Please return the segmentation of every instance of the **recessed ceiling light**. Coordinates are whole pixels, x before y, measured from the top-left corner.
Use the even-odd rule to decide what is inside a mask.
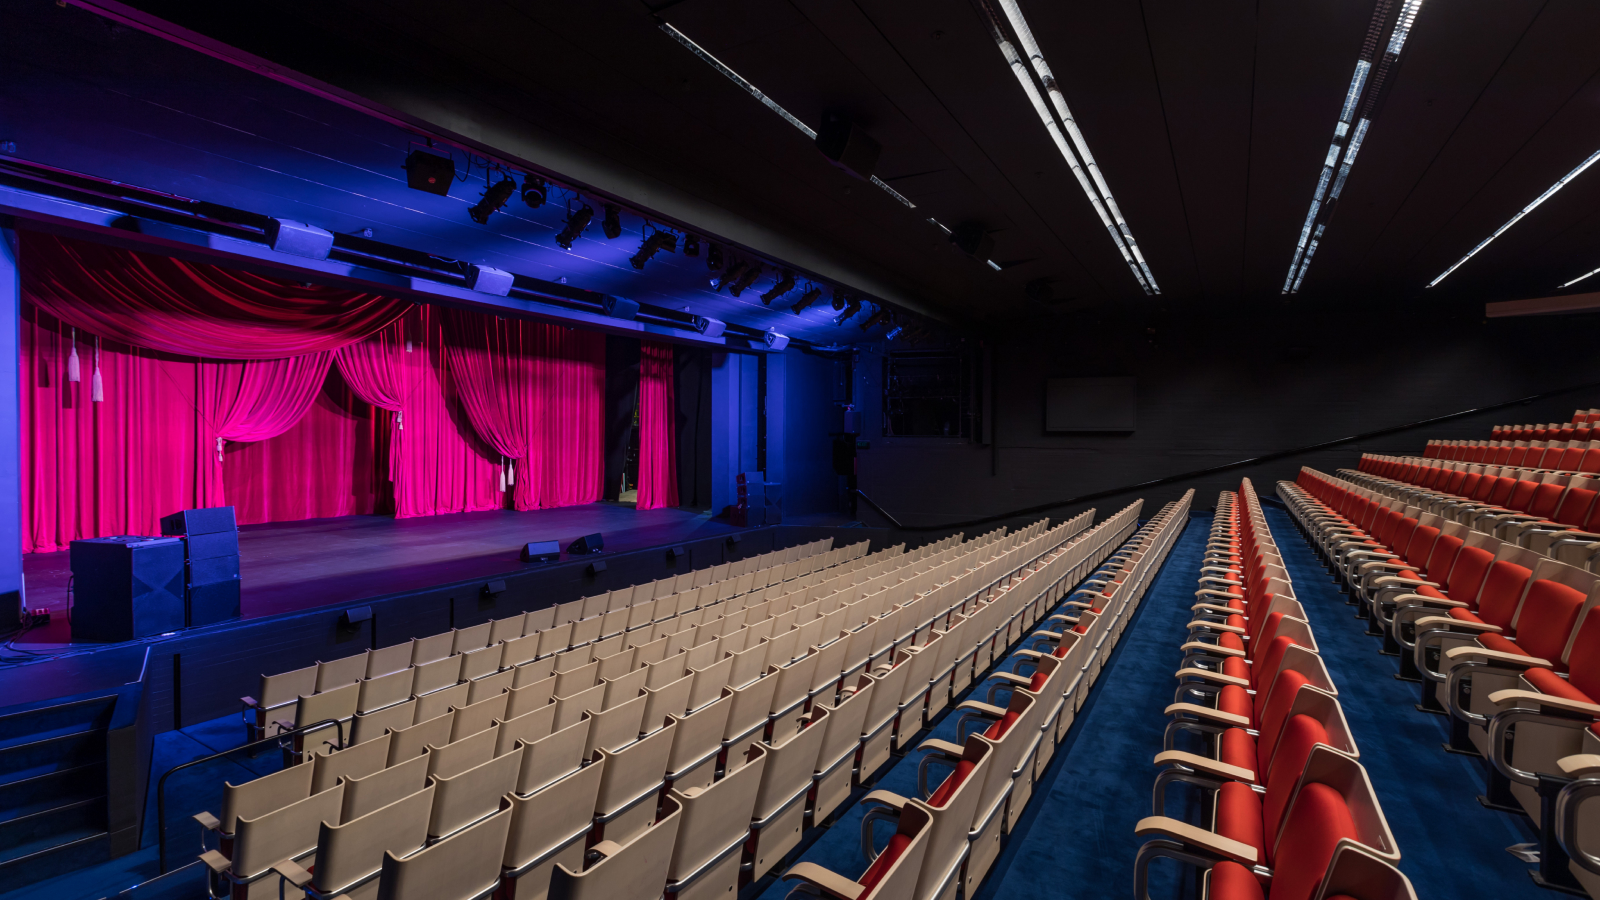
[[[1032,67],[1046,91],[1062,125],[1057,124],[1016,49],[1006,37],[999,20],[987,0],[980,0],[991,34],[1061,154],[1078,180],[1081,189],[1088,198],[1137,281],[1147,294],[1159,294],[1160,290],[1077,124],[1030,28],[1015,0],[999,0],[1002,9],[1028,56]],[[1071,147],[1063,135],[1062,124],[1072,141]]]
[[[1297,293],[1301,285],[1371,123],[1379,96],[1406,41],[1423,0],[1405,0],[1380,59],[1373,60],[1389,4],[1379,4],[1372,18],[1362,56],[1358,60],[1335,127],[1335,133],[1319,175],[1311,205],[1296,244],[1296,249],[1282,289],[1285,294]],[[1356,118],[1358,105],[1362,106],[1360,118]]]
[[[660,29],[705,62],[783,118],[813,141],[817,139],[817,132],[790,113],[762,92],[746,79],[730,68],[669,23],[662,22]],[[869,178],[870,182],[887,193],[908,208],[916,208],[914,203],[874,175]]]
[[[1427,285],[1430,288],[1438,284],[1494,240],[1552,196],[1600,159],[1600,151],[1596,151],[1585,160],[1550,187],[1505,223]]]

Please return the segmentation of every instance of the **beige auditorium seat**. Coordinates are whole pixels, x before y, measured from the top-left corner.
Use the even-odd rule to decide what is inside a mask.
[[[820,895],[838,900],[912,900],[916,895],[917,882],[926,857],[932,822],[931,816],[919,806],[908,805],[900,812],[896,831],[882,852],[878,852],[861,878],[851,880],[813,863],[801,862],[790,868],[783,876],[784,881],[799,880]]]
[[[813,825],[823,823],[848,797],[855,782],[854,763],[874,687],[872,679],[864,675],[859,677],[854,689],[841,693],[836,704],[817,703],[819,707],[827,710],[829,715],[819,724],[825,731],[816,766],[811,815]]]
[[[979,804],[983,783],[988,773],[991,745],[970,737],[960,760],[935,788],[926,783],[927,766],[919,770],[919,793],[924,799],[906,798],[881,789],[870,792],[861,802],[867,808],[861,824],[864,846],[871,840],[875,821],[898,820],[911,808],[929,816],[927,851],[917,879],[913,900],[953,900],[960,886],[959,876],[969,850],[969,835]]]
[[[423,848],[427,839],[427,821],[435,790],[429,787],[358,818],[338,824],[322,823],[316,844],[314,876],[305,868],[285,858],[272,867],[282,879],[313,898],[343,895],[351,900],[373,900],[378,894],[378,880],[384,853],[405,857]]]
[[[481,900],[500,886],[501,865],[512,815],[509,801],[503,801],[498,811],[474,825],[405,858],[386,853],[383,857],[378,896],[386,900]]]
[[[213,896],[230,896],[236,900],[267,900],[278,896],[280,879],[273,877],[273,866],[281,860],[299,860],[308,856],[317,846],[319,826],[325,821],[336,825],[340,820],[344,786],[338,785],[331,789],[294,802],[256,817],[237,819],[232,845],[232,859],[224,858],[218,851],[206,851],[200,858],[211,871]]]
[[[805,801],[809,795],[826,731],[827,708],[820,706],[812,712],[802,728],[782,741],[769,743],[766,748],[766,759],[752,815],[751,834],[748,856],[752,866],[752,879],[760,879],[799,843],[803,834],[808,810]]]
[[[511,894],[519,900],[545,900],[555,867],[562,865],[573,871],[582,871],[587,839],[593,824],[593,816],[605,763],[600,761],[569,773],[535,791],[513,795],[510,799],[513,815],[502,864],[505,870],[503,880]]]
[[[751,819],[766,761],[766,751],[762,744],[753,743],[738,751],[744,762],[732,773],[707,787],[692,787],[681,791],[675,788],[669,793],[682,809],[678,832],[667,875],[666,896],[680,900],[717,900],[736,895],[739,883],[743,849],[749,836]]]
[[[622,900],[626,898],[658,898],[663,891],[680,820],[681,810],[676,800],[669,796],[662,801],[659,817],[645,825],[630,841],[621,844],[608,838],[591,847],[589,855],[595,859],[579,871],[559,864],[555,867],[548,897],[552,900]]]

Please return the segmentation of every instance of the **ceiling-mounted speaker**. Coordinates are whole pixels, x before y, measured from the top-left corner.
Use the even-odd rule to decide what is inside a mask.
[[[319,260],[327,259],[333,244],[333,235],[328,231],[305,223],[273,218],[268,221],[266,235],[272,248],[279,252]]]
[[[619,296],[607,294],[603,298],[603,304],[607,317],[630,320],[635,318],[640,308],[640,303]]]
[[[857,125],[840,113],[828,113],[823,118],[822,127],[815,139],[817,148],[834,165],[864,180],[870,179],[881,151],[881,145]]]
[[[697,315],[694,320],[694,327],[700,334],[708,338],[718,338],[723,336],[726,328],[726,323],[717,319]]]
[[[506,271],[491,267],[468,264],[465,281],[467,289],[499,296],[507,296],[513,284],[513,275]]]
[[[769,349],[778,352],[785,350],[789,343],[789,337],[780,333],[769,330],[763,334],[763,339]]]
[[[986,259],[991,256],[994,245],[993,238],[983,224],[974,220],[967,220],[957,225],[951,232],[950,241],[967,254],[980,259]]]
[[[452,158],[421,150],[413,150],[408,156],[405,165],[408,187],[442,196],[446,196],[455,177],[455,164]]]

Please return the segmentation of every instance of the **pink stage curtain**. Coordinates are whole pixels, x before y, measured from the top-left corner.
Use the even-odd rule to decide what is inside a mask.
[[[639,455],[637,509],[643,510],[677,506],[679,502],[677,483],[674,388],[675,384],[674,351],[672,345],[643,341],[641,347],[641,359],[639,381]]]
[[[331,353],[320,352],[282,359],[239,361],[200,360],[197,367],[196,409],[208,432],[201,437],[213,441],[214,452],[201,469],[199,500],[202,507],[228,505],[222,476],[226,442],[258,442],[281,435],[300,421],[320,391],[329,371]]]
[[[550,324],[504,319],[451,310],[442,311],[451,372],[468,417],[475,432],[509,462],[508,482],[514,482],[514,508],[525,510],[590,503],[600,499],[603,476],[602,425],[605,368],[603,335]]]
[[[414,304],[399,299],[345,289],[303,284],[208,264],[192,263],[39,232],[22,232],[23,287],[30,300],[69,326],[129,345],[171,353],[221,359],[267,360],[330,351],[380,331]]]

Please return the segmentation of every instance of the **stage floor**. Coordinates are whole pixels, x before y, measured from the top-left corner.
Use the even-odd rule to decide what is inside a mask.
[[[607,552],[623,552],[738,531],[724,520],[712,519],[709,512],[675,509],[638,511],[630,504],[603,502],[583,506],[526,512],[498,511],[443,515],[402,520],[377,516],[357,516],[244,526],[240,530],[242,617],[247,619],[396,593],[420,587],[521,571],[520,549],[527,541],[556,539],[564,546],[581,535],[601,532]],[[24,572],[29,608],[50,608],[50,625],[31,629],[15,642],[19,645],[66,645],[71,639],[66,612],[70,554],[63,552],[24,555]]]

